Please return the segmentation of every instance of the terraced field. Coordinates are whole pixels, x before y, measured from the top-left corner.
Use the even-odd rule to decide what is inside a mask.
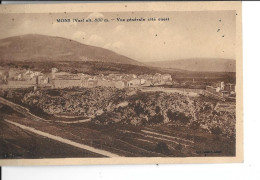
[[[233,156],[232,152],[228,152],[231,148],[232,145],[227,143],[228,141],[222,138],[218,139],[210,134],[200,133],[191,133],[183,131],[178,131],[174,128],[170,126],[165,127],[161,126],[140,127],[116,125],[112,126],[105,126],[97,125],[91,122],[87,122],[70,124],[66,124],[57,122],[51,123],[52,122],[37,121],[29,119],[25,117],[21,118],[19,114],[13,113],[13,114],[5,116],[5,119],[36,130],[43,132],[84,145],[115,154],[119,156],[134,157],[176,157],[206,156]],[[1,150],[2,158],[29,158],[64,157],[105,157],[104,155],[68,144],[59,142],[47,137],[28,131],[2,120],[1,125],[3,131],[1,131],[1,147],[8,147]],[[218,152],[217,154],[211,153],[213,152]]]

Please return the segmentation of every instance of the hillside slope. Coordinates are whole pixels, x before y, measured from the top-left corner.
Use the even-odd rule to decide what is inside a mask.
[[[3,39],[0,40],[0,62],[7,61],[46,61],[97,61],[117,63],[123,64],[140,65],[144,65],[139,62],[127,57],[106,49],[98,47],[82,44],[78,42],[69,39],[58,37],[54,37],[42,35],[30,34],[28,35],[16,36]]]
[[[231,59],[221,59],[205,58],[203,59],[196,58],[192,59],[188,59],[176,60],[167,61],[149,62],[145,63],[150,66],[156,67],[167,68],[174,68],[186,70],[191,71],[213,72],[236,72],[236,61]]]

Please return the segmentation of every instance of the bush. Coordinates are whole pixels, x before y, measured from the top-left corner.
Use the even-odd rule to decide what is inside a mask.
[[[159,114],[161,110],[162,109],[158,106],[156,106],[155,110],[156,114]]]
[[[200,125],[199,123],[194,121],[194,122],[191,123],[190,127],[192,130],[196,130],[199,129]]]
[[[3,105],[0,107],[0,115],[2,116],[4,114],[10,115],[14,113],[15,111],[11,108],[9,106]]]
[[[174,116],[173,112],[169,109],[167,112],[167,115],[170,121],[173,121],[174,120]]]
[[[158,142],[158,143],[155,148],[155,150],[157,153],[161,153],[165,154],[169,153],[169,150],[167,144],[164,142]]]
[[[212,134],[216,135],[220,135],[222,133],[222,129],[221,131],[220,127],[214,127],[210,129]]]
[[[153,116],[149,119],[149,121],[150,123],[155,124],[163,123],[164,120],[164,116],[160,114],[158,114]]]
[[[181,151],[183,147],[181,146],[183,145],[179,144],[175,147],[175,150],[180,151]]]
[[[144,125],[148,124],[147,123],[147,120],[144,118],[141,119],[141,124]]]
[[[138,105],[137,103],[134,107],[134,110],[137,116],[141,115],[139,114],[144,114],[144,110],[145,111],[143,107],[142,108],[139,102]]]
[[[47,93],[48,95],[53,96],[60,96],[60,92],[57,90],[48,90]]]
[[[167,111],[167,115],[169,119],[169,120],[174,121],[172,120],[176,121],[180,121],[181,123],[185,123],[185,124],[189,122],[191,118],[190,116],[186,116],[183,112],[178,112],[180,111],[173,112],[170,110]]]

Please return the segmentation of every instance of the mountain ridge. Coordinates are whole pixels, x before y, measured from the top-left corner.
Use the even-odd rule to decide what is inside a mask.
[[[83,62],[101,62],[123,64],[127,64],[131,65],[142,66],[157,68],[162,68],[169,71],[173,70],[174,71],[178,70],[182,71],[221,72],[236,72],[236,61],[231,59],[203,58],[191,58],[175,60],[156,61],[146,62],[140,62],[122,55],[110,50],[100,47],[88,45],[81,43],[80,42],[62,37],[55,36],[51,36],[36,34],[27,34],[23,35],[15,36],[0,39],[0,62],[10,62],[14,61],[19,62],[19,61],[30,62],[59,62],[63,61],[78,62],[78,61]]]
[[[236,72],[236,62],[234,59],[214,58],[189,58],[185,59],[171,60],[161,61],[157,61],[145,62],[145,64],[153,67],[157,67],[169,69],[173,68],[185,70],[189,71],[193,71],[212,72]]]
[[[95,46],[87,45],[74,40],[69,39],[61,37],[54,36],[50,36],[35,34],[25,34],[27,35],[14,36],[2,39],[0,39],[0,61],[63,61],[99,61],[116,63],[125,64],[144,66],[144,64],[135,60],[107,49]]]

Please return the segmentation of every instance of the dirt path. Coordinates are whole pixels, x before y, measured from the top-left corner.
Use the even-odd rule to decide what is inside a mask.
[[[16,126],[20,128],[34,133],[48,138],[54,140],[61,142],[65,144],[68,144],[75,147],[79,148],[96,153],[97,154],[103,155],[109,157],[120,157],[117,154],[111,153],[107,151],[102,150],[94,148],[90,146],[82,144],[66,139],[65,139],[61,137],[52,135],[48,133],[43,132],[30,127],[25,126],[15,122],[10,121],[5,119],[5,121]]]
[[[69,124],[82,123],[91,121],[91,119],[85,119],[81,120],[69,121],[54,121],[60,123]]]
[[[180,140],[185,142],[194,143],[193,141],[181,138],[175,137],[176,136],[171,136],[163,134],[150,131],[144,130],[140,130],[143,132],[149,134],[157,135],[172,139],[176,140]]]

